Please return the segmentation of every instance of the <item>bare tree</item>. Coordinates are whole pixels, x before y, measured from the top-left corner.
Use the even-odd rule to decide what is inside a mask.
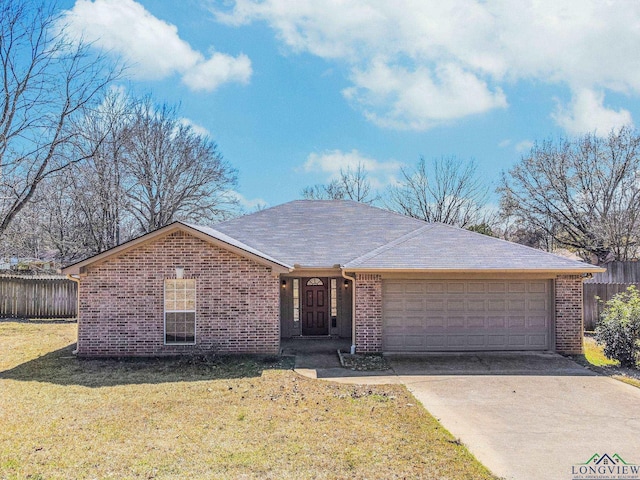
[[[127,97],[118,90],[112,90],[107,94],[99,107],[84,119],[85,136],[80,146],[84,155],[88,156],[88,160],[73,167],[73,189],[80,216],[84,219],[84,233],[90,237],[91,253],[96,253],[113,247],[131,238],[131,229],[126,229],[128,200],[124,187],[124,179],[127,174],[125,167],[130,128],[134,113],[135,101]]]
[[[501,207],[504,214],[516,217],[520,222],[543,232],[559,245],[576,250],[586,259],[601,263],[611,260],[625,260],[637,258],[640,221],[640,136],[629,128],[624,128],[617,132],[611,132],[607,138],[601,138],[590,134],[572,141],[562,139],[556,142],[548,141],[534,145],[530,153],[526,156],[502,178],[501,193]]]
[[[307,186],[302,190],[301,194],[305,199],[312,200],[343,200],[345,197],[345,193],[340,184],[336,179],[327,184],[317,184],[313,186]]]
[[[194,132],[192,128],[179,120],[175,108],[164,105],[157,108],[148,97],[136,106],[129,133],[125,165],[127,180],[124,187],[128,197],[128,208],[135,219],[141,232],[148,232],[179,219],[195,221],[212,221],[230,216],[238,201],[228,192],[237,182],[236,171],[223,159],[214,142]]]
[[[117,76],[117,72],[106,63],[104,58],[89,53],[89,46],[80,41],[73,41],[66,37],[56,6],[47,1],[17,0],[5,0],[0,3],[0,85],[2,91],[0,98],[0,234],[5,231],[13,219],[29,202],[44,179],[85,158],[75,156],[72,146],[84,133],[74,125],[86,112],[106,86]]]
[[[401,169],[402,178],[398,186],[390,187],[386,207],[409,216],[431,222],[439,222],[464,227],[486,223],[484,208],[487,202],[488,190],[476,176],[476,166],[474,161],[464,162],[454,157],[441,157],[432,161],[429,166],[422,157],[414,169]]]
[[[348,167],[340,170],[340,178],[323,185],[322,184],[306,187],[302,190],[302,196],[307,199],[326,200],[338,200],[347,199],[363,203],[371,204],[380,199],[378,194],[373,194],[366,170],[363,164],[359,163],[355,168]]]

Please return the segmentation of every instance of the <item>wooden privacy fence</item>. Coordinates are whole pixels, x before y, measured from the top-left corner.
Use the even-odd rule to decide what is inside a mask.
[[[44,276],[23,277],[13,276],[0,276],[0,318],[75,318],[77,314],[77,283],[62,277]]]
[[[594,330],[596,326],[604,306],[604,303],[612,298],[617,294],[626,290],[631,285],[636,285],[640,290],[640,283],[589,283],[585,282],[583,286],[583,299],[584,327],[586,331]],[[595,298],[599,296],[600,302]]]

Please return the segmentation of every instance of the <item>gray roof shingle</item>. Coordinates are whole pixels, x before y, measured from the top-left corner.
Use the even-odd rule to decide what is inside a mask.
[[[298,264],[305,267],[332,267],[337,264],[344,264],[358,257],[424,225],[422,221],[392,212],[352,201],[324,201],[301,200],[290,202],[215,225],[215,229],[259,250],[290,265]]]
[[[338,265],[353,269],[456,270],[492,270],[601,271],[599,267],[568,259],[546,252],[443,224],[429,223],[389,211],[352,201],[322,201],[300,200],[291,202],[215,225],[215,230],[283,264],[315,268],[328,268]]]

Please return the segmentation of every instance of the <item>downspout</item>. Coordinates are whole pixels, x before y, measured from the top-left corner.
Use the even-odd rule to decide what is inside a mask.
[[[76,283],[77,285],[77,297],[76,299],[77,319],[78,324],[80,320],[80,279],[75,277],[70,274],[66,274],[66,278]],[[77,355],[79,350],[80,344],[80,338],[77,334],[77,344],[76,349],[72,351],[72,355]]]
[[[343,278],[352,282],[352,344],[349,352],[353,355],[356,353],[356,347],[355,343],[356,337],[356,278],[348,276],[342,268],[341,273]]]

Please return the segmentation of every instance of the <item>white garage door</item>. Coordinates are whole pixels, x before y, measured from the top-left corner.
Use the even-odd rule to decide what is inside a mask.
[[[546,350],[550,348],[552,308],[551,301],[551,280],[476,280],[472,281],[452,280],[383,280],[383,350],[389,352],[467,351],[482,350]]]

